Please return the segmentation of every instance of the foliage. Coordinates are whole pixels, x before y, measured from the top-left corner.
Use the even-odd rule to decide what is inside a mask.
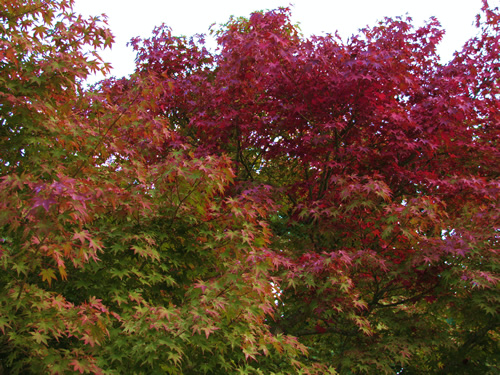
[[[0,278],[0,369],[9,373],[184,374],[196,373],[285,374],[497,373],[498,369],[498,259],[500,220],[499,198],[500,76],[500,14],[485,2],[477,23],[479,33],[448,64],[440,61],[435,50],[444,32],[435,18],[416,30],[407,19],[387,19],[345,41],[333,35],[304,38],[290,22],[288,9],[253,13],[249,19],[233,19],[213,33],[220,47],[213,54],[205,49],[203,37],[175,37],[165,25],[156,28],[151,39],[132,39],[138,69],[130,78],[109,79],[85,90],[81,82],[92,71],[107,69],[93,49],[111,45],[113,37],[100,18],[85,20],[72,13],[72,1],[3,1],[0,10],[0,146],[0,263],[3,272]]]

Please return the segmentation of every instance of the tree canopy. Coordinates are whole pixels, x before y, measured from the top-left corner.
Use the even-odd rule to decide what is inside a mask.
[[[344,41],[337,35],[304,37],[290,20],[290,9],[255,12],[248,18],[234,18],[211,32],[219,47],[209,52],[202,36],[175,36],[167,25],[156,26],[150,39],[135,38],[130,43],[137,55],[135,72],[127,78],[109,78],[87,88],[83,81],[93,72],[110,70],[95,51],[112,45],[113,37],[102,16],[86,19],[72,12],[73,0],[5,0],[0,4],[0,360],[0,372],[14,374],[66,373],[129,374],[497,374],[499,369],[499,305],[498,284],[500,225],[500,13],[485,1],[476,22],[478,33],[446,63],[435,52],[444,32],[436,18],[417,28],[406,18],[386,19]]]

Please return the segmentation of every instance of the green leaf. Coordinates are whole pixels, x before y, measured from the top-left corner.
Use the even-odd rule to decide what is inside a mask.
[[[54,270],[50,268],[51,269],[42,269],[39,275],[43,276],[42,277],[42,281],[47,281],[49,285],[50,286],[53,279],[57,279],[56,275]]]

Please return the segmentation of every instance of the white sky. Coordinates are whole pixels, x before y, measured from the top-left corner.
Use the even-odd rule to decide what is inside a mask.
[[[172,28],[173,34],[190,36],[197,33],[206,33],[212,23],[225,23],[231,15],[238,16],[247,16],[253,11],[292,5],[292,21],[299,24],[304,35],[334,33],[337,29],[341,37],[345,40],[359,29],[367,25],[371,26],[386,16],[391,17],[407,14],[414,19],[414,25],[420,25],[432,16],[436,16],[447,33],[438,50],[443,60],[449,60],[455,50],[459,50],[465,41],[476,34],[473,25],[475,18],[481,7],[481,0],[292,0],[135,0],[75,0],[75,11],[84,15],[98,15],[105,13],[108,17],[109,26],[115,36],[115,43],[111,51],[107,50],[101,54],[105,61],[110,62],[114,68],[112,74],[119,77],[130,74],[134,69],[134,55],[131,48],[125,45],[134,36],[148,37],[155,26],[165,23]],[[498,7],[500,0],[489,0],[490,5]]]

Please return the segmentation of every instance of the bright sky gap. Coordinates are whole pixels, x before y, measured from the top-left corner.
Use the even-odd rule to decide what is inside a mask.
[[[174,35],[191,36],[198,33],[207,33],[213,23],[221,24],[227,22],[231,15],[247,17],[252,11],[271,9],[282,7],[292,7],[292,21],[299,25],[305,36],[339,32],[340,36],[345,40],[365,26],[372,26],[385,17],[410,16],[418,27],[431,17],[436,17],[441,23],[446,32],[445,36],[439,47],[438,51],[443,61],[448,61],[456,50],[460,50],[465,41],[476,34],[473,24],[481,6],[481,0],[422,0],[418,2],[407,0],[357,0],[353,1],[329,0],[255,0],[251,2],[236,0],[215,0],[211,1],[197,0],[186,2],[167,0],[143,0],[139,2],[128,0],[75,0],[75,12],[88,16],[107,15],[110,29],[115,36],[115,43],[112,49],[100,53],[104,60],[111,63],[113,67],[112,75],[119,77],[132,73],[134,69],[134,54],[131,47],[125,45],[134,37],[139,36],[145,38],[149,37],[153,28],[163,23],[171,27]],[[490,0],[490,5],[495,6],[500,0]]]

